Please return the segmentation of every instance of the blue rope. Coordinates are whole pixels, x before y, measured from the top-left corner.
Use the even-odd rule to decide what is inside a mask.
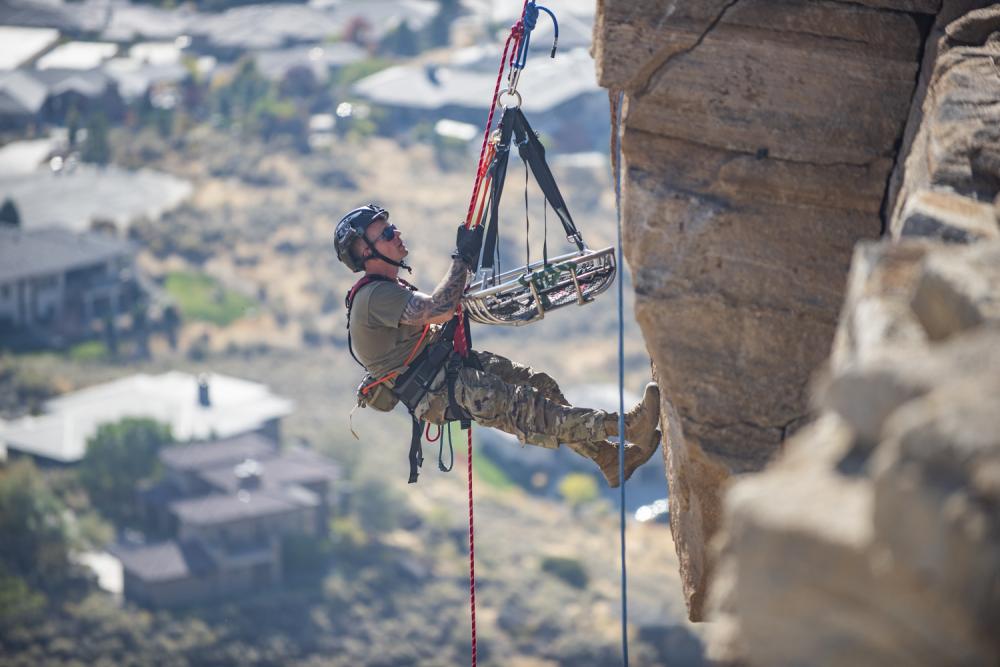
[[[550,16],[554,26],[554,39],[550,57],[554,58],[556,52],[558,40],[558,23],[555,15],[552,11],[545,7],[537,5],[535,1],[531,0],[525,7],[523,19],[525,33],[524,38],[521,43],[514,61],[512,67],[516,69],[523,69],[526,64],[531,33],[537,25],[539,11],[543,11]]]
[[[627,604],[626,539],[625,447],[624,394],[624,315],[623,282],[624,275],[621,204],[621,136],[620,131],[621,115],[624,93],[619,91],[617,101],[613,126],[615,155],[615,199],[617,222],[617,262],[619,269],[619,276],[617,288],[618,296],[618,354],[619,410],[618,428],[619,436],[620,537],[621,551],[621,584],[622,606],[621,612],[623,664],[628,667]]]

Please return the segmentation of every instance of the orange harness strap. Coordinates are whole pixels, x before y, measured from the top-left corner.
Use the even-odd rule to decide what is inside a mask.
[[[429,323],[424,327],[420,337],[411,351],[409,355],[402,365],[407,366],[412,362],[428,333],[430,328]],[[394,378],[399,375],[399,371],[393,371],[381,378],[363,387],[361,390],[362,395],[367,395],[369,390],[382,383]]]

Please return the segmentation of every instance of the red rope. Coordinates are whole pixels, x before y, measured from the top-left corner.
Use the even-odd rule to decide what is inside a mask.
[[[505,68],[512,64],[524,34],[524,15],[529,0],[524,0],[520,19],[512,27],[505,43],[481,147],[475,180],[466,217],[466,227],[470,229],[480,224],[485,200],[481,206],[479,216],[473,221],[476,202],[480,192],[480,187],[487,170],[484,160],[500,89],[500,85]],[[476,588],[475,571],[474,526],[472,429],[470,423],[467,439],[467,464],[469,523],[469,548],[471,643],[471,666],[477,667],[477,635],[475,594]],[[465,331],[464,314],[459,304],[456,315],[459,319],[454,339],[455,350],[463,357],[468,356],[469,346]],[[508,64],[508,52],[513,39],[514,48]]]
[[[468,466],[467,470],[468,482],[469,524],[469,552],[470,592],[471,632],[472,667],[476,667],[477,659],[476,609],[475,598],[475,570],[473,492],[473,463],[472,440],[472,431],[471,426],[468,431]]]
[[[441,438],[442,434],[442,426],[439,424],[437,424],[437,433],[435,437],[430,437],[432,423],[428,422],[425,429],[425,438],[428,443],[436,442]]]
[[[525,0],[522,7],[521,18],[513,25],[505,43],[491,103],[480,152],[477,168],[477,174],[471,196],[466,219],[466,227],[472,228],[472,218],[476,200],[482,178],[484,158],[499,94],[500,86],[505,69],[512,64],[524,34],[524,28],[523,19],[528,0]],[[514,41],[514,49],[510,56],[510,62],[508,62],[508,54],[512,41]]]

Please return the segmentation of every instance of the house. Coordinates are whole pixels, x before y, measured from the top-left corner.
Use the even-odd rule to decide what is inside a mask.
[[[38,121],[38,115],[46,99],[48,92],[46,86],[21,70],[0,73],[0,130],[24,130]]]
[[[118,545],[114,551],[123,564],[125,598],[152,607],[167,607],[211,601],[281,583],[284,539],[296,536],[317,537],[325,534],[334,485],[340,477],[338,465],[315,452],[297,447],[282,453],[274,442],[255,433],[228,439],[172,446],[159,453],[164,473],[159,482],[138,492],[147,517],[147,529],[172,536],[170,540],[138,546]]]
[[[135,275],[133,246],[128,242],[101,234],[76,234],[60,229],[25,230],[9,226],[0,226],[0,337],[4,332],[25,331],[56,344],[84,336],[106,318],[128,310],[142,296]]]
[[[93,436],[101,424],[117,422],[126,417],[151,418],[170,426],[173,436],[180,441],[233,436],[255,432],[273,441],[280,438],[280,421],[292,412],[292,402],[271,392],[266,385],[220,374],[193,375],[176,370],[159,375],[139,374],[97,385],[51,399],[44,406],[43,415],[24,417],[11,421],[0,428],[0,439],[12,454],[26,455],[47,463],[70,464],[79,462],[85,453],[87,439]]]
[[[65,123],[69,111],[75,110],[79,119],[85,119],[92,111],[98,111],[111,118],[120,118],[124,112],[124,104],[119,94],[115,80],[102,69],[62,68],[50,67],[26,72],[46,87],[46,98],[40,113],[40,118],[45,122],[59,124]]]
[[[421,121],[434,122],[442,118],[481,126],[489,110],[496,79],[496,54],[478,49],[460,51],[448,64],[408,64],[391,67],[359,80],[351,90],[355,94],[388,112],[388,124],[404,130]],[[556,59],[536,58],[520,79],[519,90],[523,100],[522,106],[534,129],[553,138],[559,148],[566,151],[593,150],[606,144],[609,128],[606,92],[597,85],[592,57],[582,48],[559,54]],[[505,98],[500,103],[511,103]]]
[[[47,28],[29,28],[13,26],[0,25],[0,71],[14,70],[40,55],[55,44],[59,38],[58,30]]]
[[[302,44],[318,44],[340,35],[340,26],[328,13],[308,5],[292,4],[258,4],[232,8],[217,14],[204,14],[198,22],[190,24],[191,46],[195,51],[212,55],[224,60],[234,60],[247,51],[279,49]]]
[[[316,82],[326,82],[331,72],[363,60],[369,56],[362,48],[350,43],[335,43],[321,45],[293,47],[286,49],[259,51],[254,56],[256,66],[261,75],[270,80],[281,82],[295,75],[295,71],[307,71]]]
[[[25,174],[0,177],[0,190],[15,203],[21,215],[22,227],[25,231],[54,227],[80,232],[88,231],[95,219],[114,221],[119,230],[125,231],[133,220],[144,218],[155,220],[187,199],[194,189],[190,182],[169,174],[149,169],[127,169],[112,164],[102,166],[68,160],[63,163],[61,169],[44,169]]]
[[[119,46],[110,42],[95,42],[73,41],[59,45],[37,60],[36,66],[39,70],[52,69],[66,69],[89,70],[99,67],[102,63],[116,54]]]
[[[3,0],[0,4],[0,25],[54,28],[65,34],[79,35],[99,32],[106,25],[111,14],[113,5],[106,2],[41,2],[37,0]]]
[[[168,9],[137,3],[116,3],[109,6],[110,16],[101,34],[101,39],[125,44],[137,42],[142,39],[165,40],[176,40],[185,36],[190,26],[198,24],[202,17],[198,12],[186,4]]]

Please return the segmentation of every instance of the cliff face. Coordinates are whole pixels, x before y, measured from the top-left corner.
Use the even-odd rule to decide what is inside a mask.
[[[691,618],[713,620],[709,648],[714,659],[756,665],[1000,664],[1000,197],[1000,6],[971,0],[855,2],[793,0],[655,1],[600,0],[594,46],[600,80],[611,92],[626,91],[623,123],[625,250],[636,281],[637,315],[662,387],[672,528]]]
[[[623,123],[625,250],[635,281],[638,317],[663,393],[671,521],[691,617],[701,619],[712,567],[706,547],[720,526],[722,487],[732,475],[761,470],[807,413],[809,378],[829,353],[855,242],[880,237],[883,225],[880,214],[917,83],[926,34],[939,7],[938,0],[847,2],[807,0],[599,0],[594,49],[600,83],[612,91],[626,91]]]
[[[1000,5],[970,11],[967,3],[945,3],[935,25],[908,134],[908,153],[893,179],[890,239],[856,247],[848,290],[827,371],[816,383],[813,401],[819,418],[792,438],[786,453],[764,472],[735,482],[726,497],[725,524],[718,541],[717,574],[712,584],[713,657],[756,665],[825,664],[1000,665],[1000,281],[1000,208],[994,203],[1000,181]]]

